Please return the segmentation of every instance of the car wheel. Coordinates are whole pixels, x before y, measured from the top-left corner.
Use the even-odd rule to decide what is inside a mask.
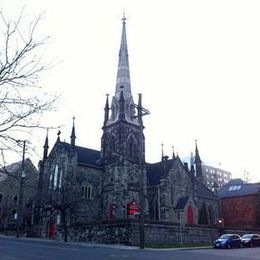
[[[239,246],[241,249],[243,246],[241,242]]]
[[[250,243],[250,247],[253,247],[254,246],[252,242]]]
[[[229,243],[227,246],[228,249],[231,249],[231,245]]]

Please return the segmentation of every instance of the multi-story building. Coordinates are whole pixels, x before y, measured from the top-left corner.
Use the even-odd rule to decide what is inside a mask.
[[[22,161],[19,161],[0,169],[0,228],[6,230],[11,230],[16,228],[18,209],[19,196],[21,187]],[[23,171],[25,175],[23,181],[23,195],[22,204],[23,208],[22,221],[22,226],[28,228],[32,226],[33,217],[33,204],[37,190],[38,180],[38,172],[29,158],[24,160],[24,169]]]
[[[227,183],[232,179],[232,175],[231,172],[227,171],[217,167],[206,164],[202,162],[202,180],[205,185],[211,190],[215,192],[221,187]],[[190,165],[193,165],[195,161],[195,157],[192,152],[190,158]]]
[[[204,164],[202,164],[202,169],[205,186],[206,185],[212,190],[218,189],[227,183],[232,179],[232,175],[231,172],[218,168]]]

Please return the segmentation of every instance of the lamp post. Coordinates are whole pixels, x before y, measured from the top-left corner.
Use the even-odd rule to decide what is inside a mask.
[[[179,221],[180,227],[179,225],[180,231],[180,238],[181,246],[183,244],[183,240],[182,227],[182,216],[181,212],[177,213],[179,214]]]
[[[21,173],[18,179],[20,181],[19,190],[18,207],[17,215],[16,230],[16,238],[19,238],[20,227],[23,220],[23,193],[24,193],[23,189],[23,185],[24,179],[26,176],[25,172],[24,172],[25,154],[25,150],[26,142],[24,139],[23,144],[23,149],[22,160]]]

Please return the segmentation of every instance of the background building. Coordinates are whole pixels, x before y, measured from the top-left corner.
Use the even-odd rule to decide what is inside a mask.
[[[15,230],[16,226],[18,210],[19,192],[21,182],[20,181],[22,170],[22,161],[12,164],[0,169],[0,228],[3,230]],[[29,158],[24,160],[24,170],[25,176],[23,182],[23,205],[22,226],[29,230],[33,223],[33,204],[37,190],[38,180],[38,173],[36,169]]]
[[[247,183],[240,179],[233,179],[221,188],[218,193],[220,199],[221,215],[223,218],[225,227],[246,228],[255,228],[260,226],[260,190],[260,183]]]
[[[220,168],[213,167],[205,164],[202,164],[202,170],[204,178],[204,182],[206,186],[212,190],[217,189],[221,187],[227,183],[232,179],[232,175],[231,172],[226,171]]]

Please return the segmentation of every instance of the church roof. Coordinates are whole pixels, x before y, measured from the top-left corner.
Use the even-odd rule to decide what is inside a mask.
[[[90,166],[102,168],[101,162],[100,151],[94,150],[95,149],[90,149],[85,147],[75,146],[75,147],[77,154],[77,160],[79,164],[87,165]],[[71,144],[63,142],[61,142],[66,148],[68,151],[71,147]]]
[[[152,186],[159,185],[160,183],[160,179],[168,174],[172,167],[174,162],[175,162],[176,158],[175,159],[171,159],[158,162],[153,164],[147,163],[147,176],[148,186]],[[196,192],[198,197],[200,198],[217,200],[218,199],[216,195],[202,183],[195,178],[193,177],[192,179],[192,175],[188,173],[188,175],[191,179],[191,180],[196,187]]]
[[[196,179],[193,179],[194,183],[195,185],[196,183],[197,188],[196,193],[197,191],[197,197],[199,198],[210,199],[217,200],[218,198],[210,189],[205,186],[207,185],[205,185]]]
[[[182,197],[178,199],[175,209],[178,210],[183,210],[185,207],[189,199],[189,198],[187,195],[186,197]]]
[[[160,178],[166,175],[170,170],[173,165],[173,163],[175,160],[176,159],[171,159],[169,160],[162,161],[155,163],[152,164],[148,163],[146,164],[147,168],[147,173],[148,185],[151,186],[157,185],[160,184]]]
[[[101,164],[100,151],[95,150],[83,147],[76,146],[76,149],[78,157],[78,162],[84,164],[93,165],[99,167],[101,167]]]

